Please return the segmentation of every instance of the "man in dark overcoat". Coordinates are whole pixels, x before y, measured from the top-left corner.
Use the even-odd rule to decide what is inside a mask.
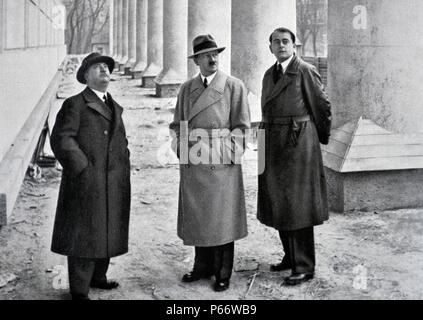
[[[130,206],[130,168],[128,143],[122,117],[122,107],[116,103],[107,91],[114,65],[114,59],[94,52],[85,58],[77,73],[77,81],[87,85],[86,89],[77,95],[67,99],[59,112],[52,132],[51,141],[52,150],[62,166],[63,170],[55,221],[51,248],[53,252],[68,256],[69,285],[72,299],[88,299],[89,288],[112,289],[118,286],[117,282],[107,280],[106,275],[111,257],[122,255],[128,251],[128,237]]]
[[[314,67],[301,60],[295,53],[295,34],[287,28],[278,28],[270,35],[270,50],[278,60],[264,75],[262,91],[262,122],[260,126],[264,133],[264,147],[259,146],[259,161],[264,161],[264,172],[259,175],[258,196],[258,219],[264,224],[278,230],[285,254],[282,262],[271,266],[271,271],[291,270],[291,275],[284,280],[286,285],[296,285],[313,278],[315,269],[314,226],[319,225],[328,219],[328,212],[326,182],[322,161],[320,143],[327,144],[329,139],[331,123],[331,107],[323,88],[320,76]]]
[[[195,260],[192,272],[184,275],[181,281],[190,282],[215,275],[214,289],[219,292],[229,288],[234,256],[234,242],[247,236],[247,227],[245,201],[241,161],[245,145],[244,136],[250,125],[250,114],[247,98],[247,90],[241,80],[227,75],[218,69],[218,55],[226,48],[219,48],[211,35],[200,35],[193,40],[194,54],[190,56],[200,68],[200,74],[183,84],[179,93],[173,121],[169,127],[175,134],[173,146],[180,160],[180,183],[178,217],[178,236],[183,240],[185,245],[195,246]]]

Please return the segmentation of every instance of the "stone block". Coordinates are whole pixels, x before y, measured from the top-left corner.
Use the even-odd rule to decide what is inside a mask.
[[[181,84],[160,84],[156,83],[156,96],[160,98],[169,98],[176,97],[178,94]]]

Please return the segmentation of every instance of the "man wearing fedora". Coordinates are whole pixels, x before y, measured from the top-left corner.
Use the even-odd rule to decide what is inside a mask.
[[[128,237],[130,206],[130,168],[128,143],[122,118],[122,107],[117,104],[107,90],[115,63],[113,59],[94,52],[85,58],[77,73],[77,81],[88,86],[84,91],[66,100],[58,114],[51,138],[52,150],[63,168],[62,177],[53,232],[52,251],[68,257],[68,265],[70,292],[73,299],[88,299],[89,287],[109,290],[118,287],[118,282],[108,281],[106,275],[111,257],[122,255],[128,251]]]
[[[271,270],[276,272],[290,270],[292,274],[285,278],[285,285],[298,285],[313,278],[315,266],[314,226],[320,225],[328,219],[326,181],[323,167],[320,143],[327,144],[329,139],[331,124],[331,106],[323,87],[320,76],[315,67],[303,61],[295,55],[296,41],[295,33],[286,28],[278,28],[270,36],[270,50],[277,60],[275,64],[265,72],[263,81],[262,100],[262,122],[260,127],[265,134],[264,140],[264,148],[259,146],[259,150],[266,150],[258,157],[264,156],[264,171],[258,178],[258,219],[264,224],[278,230],[285,254],[281,262],[271,266]]]
[[[234,255],[234,242],[247,236],[246,213],[242,169],[240,164],[245,145],[245,132],[250,126],[250,114],[247,98],[247,90],[241,80],[227,75],[219,70],[219,54],[226,48],[218,46],[211,35],[200,35],[193,40],[194,54],[188,57],[193,59],[200,70],[200,74],[182,85],[178,97],[173,122],[169,125],[174,136],[173,147],[180,160],[180,184],[177,233],[186,245],[195,247],[195,258],[193,270],[183,276],[182,281],[187,283],[215,276],[214,290],[221,291],[228,289],[232,272]]]

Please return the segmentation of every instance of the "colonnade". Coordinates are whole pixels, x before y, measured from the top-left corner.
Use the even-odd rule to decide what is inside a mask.
[[[119,70],[136,79],[140,78],[142,87],[156,88],[156,96],[161,97],[171,97],[175,96],[181,84],[198,73],[198,67],[186,57],[193,53],[192,41],[198,34],[211,34],[219,45],[227,49],[220,55],[220,70],[242,79],[249,89],[252,114],[258,116],[262,76],[267,68],[274,63],[274,58],[269,51],[269,35],[276,27],[285,26],[296,32],[296,0],[212,0],[113,0],[113,28],[111,34],[114,43],[112,55],[118,63]]]

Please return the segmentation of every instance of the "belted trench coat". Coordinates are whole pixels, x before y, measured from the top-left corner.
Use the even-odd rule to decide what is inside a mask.
[[[314,67],[294,56],[283,77],[274,84],[274,76],[276,64],[266,71],[263,81],[262,102],[263,123],[259,126],[264,132],[265,138],[258,141],[263,141],[264,147],[259,145],[259,150],[265,150],[259,156],[264,163],[264,172],[259,175],[258,194],[258,219],[264,224],[281,231],[292,231],[319,225],[328,219],[327,189],[319,138],[322,143],[327,143],[330,134],[331,118],[331,106],[323,87],[320,76]],[[295,124],[299,130],[293,133],[293,123],[284,125],[275,123],[283,119],[294,119],[290,116],[297,117],[309,117],[310,121]]]
[[[181,86],[176,105],[174,119],[169,128],[175,133],[173,145],[180,159],[180,179],[177,234],[186,245],[205,247],[216,246],[229,243],[247,236],[247,227],[245,201],[242,171],[240,160],[244,151],[243,135],[250,126],[250,114],[247,98],[247,91],[243,83],[239,79],[229,76],[219,70],[215,77],[208,87],[204,87],[200,75],[188,81]],[[196,135],[192,139],[187,137],[197,131],[209,134],[206,139],[202,136],[200,142]],[[216,155],[213,160],[212,153]]]

